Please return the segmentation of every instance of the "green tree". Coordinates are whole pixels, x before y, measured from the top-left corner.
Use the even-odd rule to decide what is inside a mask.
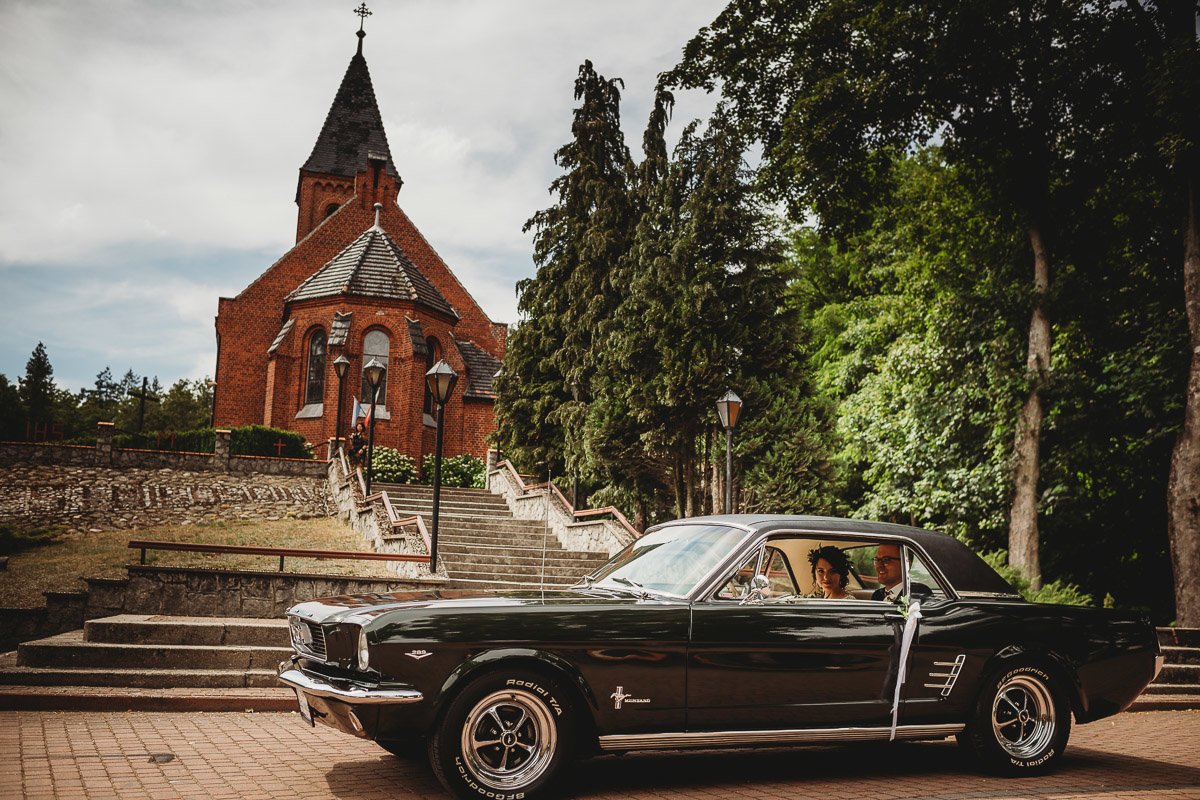
[[[1013,443],[1013,498],[1009,513],[1010,558],[1038,586],[1040,575],[1037,501],[1044,394],[1051,376],[1051,241],[1064,213],[1063,199],[1076,175],[1090,175],[1084,162],[1091,110],[1104,102],[1110,79],[1095,54],[1104,43],[1105,14],[1082,1],[1055,4],[925,3],[898,4],[849,0],[736,0],[688,45],[683,62],[668,78],[677,85],[714,87],[718,81],[742,123],[760,134],[765,149],[767,185],[788,202],[798,218],[814,209],[822,225],[844,234],[861,228],[878,198],[891,191],[891,162],[908,147],[940,138],[947,159],[972,175],[1026,239],[1032,276],[1025,302],[1028,310],[1025,387]]]
[[[25,438],[25,410],[18,387],[10,382],[6,376],[0,373],[0,441],[19,441]]]
[[[19,393],[30,423],[34,424],[49,425],[53,420],[57,388],[53,378],[53,369],[44,344],[39,341],[27,362],[25,374],[20,381]]]
[[[632,227],[628,190],[631,163],[620,125],[620,79],[605,79],[588,60],[579,68],[574,91],[579,105],[574,112],[572,139],[555,153],[555,161],[564,171],[549,187],[556,204],[538,212],[526,223],[525,230],[534,232],[535,277],[518,282],[518,306],[522,319],[509,338],[505,363],[498,384],[496,442],[519,463],[561,474],[567,466],[576,474],[585,467],[580,447],[568,448],[560,418],[574,383],[585,388],[598,360],[597,340],[602,340],[619,296],[612,268],[627,249]]]

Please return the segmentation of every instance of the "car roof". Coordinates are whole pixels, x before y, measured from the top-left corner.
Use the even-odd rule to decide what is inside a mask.
[[[973,550],[957,539],[947,534],[899,524],[845,518],[799,515],[741,514],[737,515],[717,515],[676,520],[663,525],[686,524],[728,524],[751,529],[763,533],[798,529],[820,533],[874,535],[907,539],[926,552],[959,594],[990,594],[1017,595],[1017,591]]]

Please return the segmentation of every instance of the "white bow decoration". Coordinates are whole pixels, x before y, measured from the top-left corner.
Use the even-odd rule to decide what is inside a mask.
[[[921,617],[919,600],[911,602],[905,615],[906,621],[902,637],[892,710],[892,718],[889,741],[894,741],[896,734],[901,693],[907,676],[907,668],[908,658],[912,642],[915,637]]]

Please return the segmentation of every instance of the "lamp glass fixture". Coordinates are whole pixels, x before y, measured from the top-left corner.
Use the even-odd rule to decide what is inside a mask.
[[[736,428],[742,405],[742,401],[732,390],[728,390],[716,403],[717,410],[722,426],[728,430],[732,430]]]
[[[344,378],[351,363],[349,359],[343,354],[333,361],[333,365],[336,373],[339,379]]]
[[[386,366],[373,357],[364,367],[364,371],[367,377],[368,384],[374,389],[380,385],[383,374],[386,370]]]
[[[431,394],[438,405],[444,405],[450,397],[458,378],[457,374],[449,364],[443,359],[434,364],[426,374],[426,381]]]

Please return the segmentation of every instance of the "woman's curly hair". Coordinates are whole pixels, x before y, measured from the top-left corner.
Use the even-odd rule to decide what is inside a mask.
[[[848,576],[850,572],[850,562],[848,557],[842,549],[835,546],[830,545],[811,550],[808,555],[813,577],[815,578],[815,572],[818,560],[824,559],[830,564],[834,572],[840,575],[839,588],[844,589],[848,582]]]

